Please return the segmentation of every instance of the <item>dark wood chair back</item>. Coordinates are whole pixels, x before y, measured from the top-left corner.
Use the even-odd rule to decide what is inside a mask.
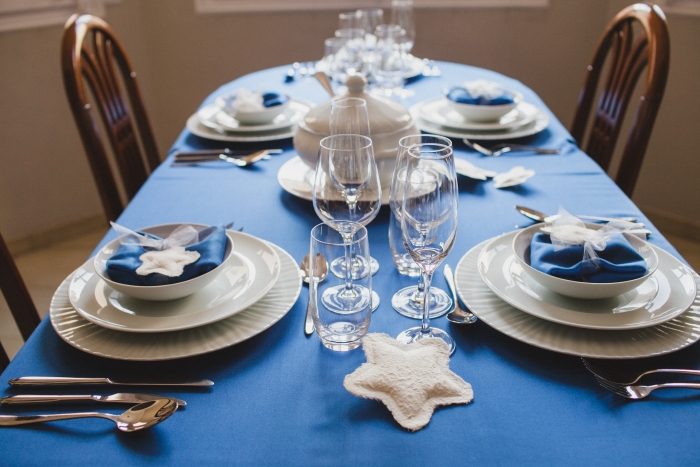
[[[117,219],[124,207],[97,119],[99,117],[120,177],[123,193],[127,200],[131,199],[160,162],[154,137],[136,80],[136,74],[121,43],[107,23],[95,16],[75,14],[69,19],[64,28],[61,47],[62,72],[67,95],[97,186],[108,221]],[[97,108],[95,112],[89,98],[88,89]]]
[[[16,265],[1,235],[0,236],[0,288],[19,330],[22,337],[26,341],[41,321],[34,304]],[[4,370],[9,363],[9,358],[1,344],[0,346],[0,373]]]
[[[619,169],[614,178],[617,184],[630,197],[635,186],[666,85],[670,58],[670,44],[667,24],[664,14],[657,5],[638,3],[623,9],[607,27],[599,42],[588,70],[570,132],[585,152],[607,171],[612,160],[615,147],[633,91],[643,70],[647,68],[646,79],[621,158]],[[587,140],[584,139],[594,98],[598,92],[598,83],[609,56],[608,73],[603,84]],[[635,38],[634,23],[641,25],[639,37]]]

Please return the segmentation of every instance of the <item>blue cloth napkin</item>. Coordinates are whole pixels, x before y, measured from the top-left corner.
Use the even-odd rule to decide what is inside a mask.
[[[493,98],[489,98],[482,95],[472,95],[466,88],[460,87],[453,87],[447,94],[448,99],[458,103],[476,105],[500,105],[511,104],[515,102],[513,96],[510,94],[505,92],[502,94]]]
[[[117,251],[106,263],[106,269],[108,277],[113,281],[129,285],[148,286],[172,284],[182,282],[203,275],[220,265],[223,261],[226,247],[226,234],[224,226],[217,226],[204,229],[199,232],[199,239],[204,239],[195,244],[187,247],[186,250],[199,252],[200,257],[197,261],[184,267],[183,274],[177,277],[170,277],[157,273],[145,275],[138,275],[135,270],[143,264],[139,258],[146,250],[139,245],[122,244]]]
[[[555,251],[549,234],[541,233],[536,233],[531,241],[530,258],[530,266],[544,273],[567,280],[600,283],[620,282],[635,279],[646,274],[647,270],[646,261],[630,244],[622,234],[615,235],[608,241],[605,249],[597,252],[599,256],[599,267],[590,261],[583,261],[584,246],[572,246]]]
[[[263,101],[263,105],[266,107],[271,107],[281,105],[285,103],[289,100],[289,97],[286,95],[273,92],[269,92],[262,95]]]

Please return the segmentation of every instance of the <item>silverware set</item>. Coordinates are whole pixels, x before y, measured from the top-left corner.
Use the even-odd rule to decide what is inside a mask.
[[[196,166],[204,163],[224,161],[242,167],[247,167],[263,159],[269,159],[271,154],[279,154],[284,151],[281,149],[269,149],[253,151],[249,150],[231,150],[227,148],[223,149],[217,149],[182,152],[174,152],[174,161],[170,166],[177,167],[183,167]]]
[[[646,385],[640,385],[636,384],[643,378],[649,375],[656,374],[681,374],[696,375],[700,376],[700,370],[680,369],[653,369],[639,373],[619,372],[604,368],[590,360],[582,358],[584,366],[593,374],[600,386],[617,395],[630,399],[636,400],[645,398],[655,390],[665,388],[683,388],[700,389],[700,383],[684,382],[675,382]]]
[[[125,432],[138,431],[155,425],[167,419],[181,406],[187,406],[185,401],[171,396],[133,393],[118,393],[109,395],[59,395],[27,394],[7,396],[0,399],[0,404],[9,405],[62,403],[69,402],[90,402],[135,404],[120,415],[100,412],[83,412],[34,415],[0,415],[0,426],[14,426],[34,423],[81,418],[103,418],[113,421],[119,430]],[[13,379],[8,382],[11,386],[52,387],[56,386],[95,385],[164,386],[189,387],[213,387],[213,382],[209,380],[178,380],[143,382],[135,382],[117,381],[107,378],[38,377],[32,376]]]
[[[489,148],[487,148],[469,140],[467,138],[463,138],[463,142],[469,147],[478,152],[486,156],[493,157],[497,157],[509,152],[531,152],[537,154],[558,154],[561,150],[557,148],[550,149],[516,144],[506,143],[497,144]]]

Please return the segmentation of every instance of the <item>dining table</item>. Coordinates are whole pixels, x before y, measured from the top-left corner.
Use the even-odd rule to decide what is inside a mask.
[[[443,317],[431,319],[431,325],[448,331],[457,344],[448,366],[473,388],[474,399],[470,404],[438,407],[426,427],[414,432],[402,428],[382,402],[357,397],[344,388],[344,378],[367,361],[362,348],[340,353],[325,348],[315,334],[307,338],[303,332],[309,288],[294,287],[291,305],[265,328],[238,342],[220,342],[214,334],[193,352],[187,339],[167,342],[172,352],[159,359],[160,335],[132,352],[127,341],[114,353],[84,349],[74,337],[82,326],[95,326],[94,342],[103,333],[120,333],[80,321],[63,322],[60,336],[47,315],[0,377],[2,396],[27,393],[30,389],[7,385],[10,379],[25,376],[65,376],[152,380],[172,378],[207,378],[216,384],[202,388],[130,387],[36,388],[31,391],[46,394],[104,394],[129,391],[169,394],[188,403],[160,425],[135,433],[122,433],[106,420],[85,419],[0,428],[0,465],[239,465],[252,466],[461,465],[578,466],[697,465],[700,461],[700,445],[694,433],[700,432],[700,392],[687,389],[659,390],[643,401],[625,399],[599,386],[576,352],[558,349],[558,336],[537,346],[481,319],[473,324],[452,324]],[[549,118],[546,129],[515,142],[561,150],[554,155],[513,152],[490,158],[468,148],[458,137],[454,139],[455,157],[499,173],[520,165],[536,174],[520,185],[498,189],[493,182],[459,176],[458,230],[454,246],[444,262],[459,272],[464,255],[486,240],[533,224],[513,208],[522,204],[554,215],[561,206],[572,213],[636,217],[651,232],[647,241],[686,265],[682,257],[644,213],[574,141],[566,128],[529,86],[503,74],[469,65],[437,61],[441,75],[417,76],[405,84],[410,93],[398,101],[407,108],[443,93],[446,87],[469,80],[486,79],[517,91]],[[311,202],[280,187],[277,172],[296,155],[291,138],[274,141],[226,142],[203,138],[184,128],[163,161],[124,210],[117,223],[131,229],[170,223],[225,224],[273,244],[294,268],[309,251],[311,228],[320,222]],[[417,279],[401,275],[394,266],[388,242],[389,207],[385,205],[367,227],[371,254],[381,265],[371,284],[382,301],[371,317],[369,332],[393,336],[419,323],[392,310],[391,297],[398,289],[415,284]],[[318,105],[330,97],[313,78],[284,81],[289,64],[248,74],[222,85],[203,100],[202,107],[239,88],[274,90]],[[174,151],[223,148],[240,149],[280,148],[284,151],[247,167],[221,163],[173,167]],[[684,344],[641,358],[613,359],[618,366],[635,365],[650,368],[700,368],[700,348],[696,329]],[[58,406],[0,406],[1,414],[60,412]],[[52,314],[72,313],[64,282],[54,298]],[[432,286],[448,289],[440,266]],[[119,235],[112,228],[92,254]],[[473,297],[461,295],[468,307]],[[81,405],[81,409],[96,410],[104,408]]]

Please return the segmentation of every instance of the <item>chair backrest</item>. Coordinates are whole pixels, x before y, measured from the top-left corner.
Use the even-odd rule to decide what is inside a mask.
[[[22,337],[26,341],[41,321],[34,304],[16,265],[1,235],[0,236],[0,289],[4,297],[13,316]],[[9,359],[2,345],[0,345],[0,372],[2,372],[9,363]]]
[[[599,42],[588,70],[571,129],[571,133],[588,155],[594,159],[604,170],[608,170],[632,93],[643,70],[647,67],[646,79],[622,155],[619,170],[614,178],[619,187],[630,197],[633,192],[657,113],[663,96],[668,74],[670,55],[670,44],[667,24],[664,14],[658,6],[639,2],[624,9],[608,25]],[[584,138],[593,101],[597,93],[600,76],[609,55],[609,71],[602,88],[587,140]],[[642,27],[639,37],[635,39],[633,27],[636,22]]]
[[[131,199],[160,161],[155,141],[133,70],[123,46],[107,23],[95,16],[75,14],[69,19],[64,28],[61,47],[61,58],[64,83],[69,102],[87,155],[108,220],[115,220],[124,208],[96,117],[97,113],[108,138],[108,143],[121,179],[121,185],[127,200]],[[89,99],[88,89],[98,108],[96,113]],[[128,96],[128,105],[124,95]]]

